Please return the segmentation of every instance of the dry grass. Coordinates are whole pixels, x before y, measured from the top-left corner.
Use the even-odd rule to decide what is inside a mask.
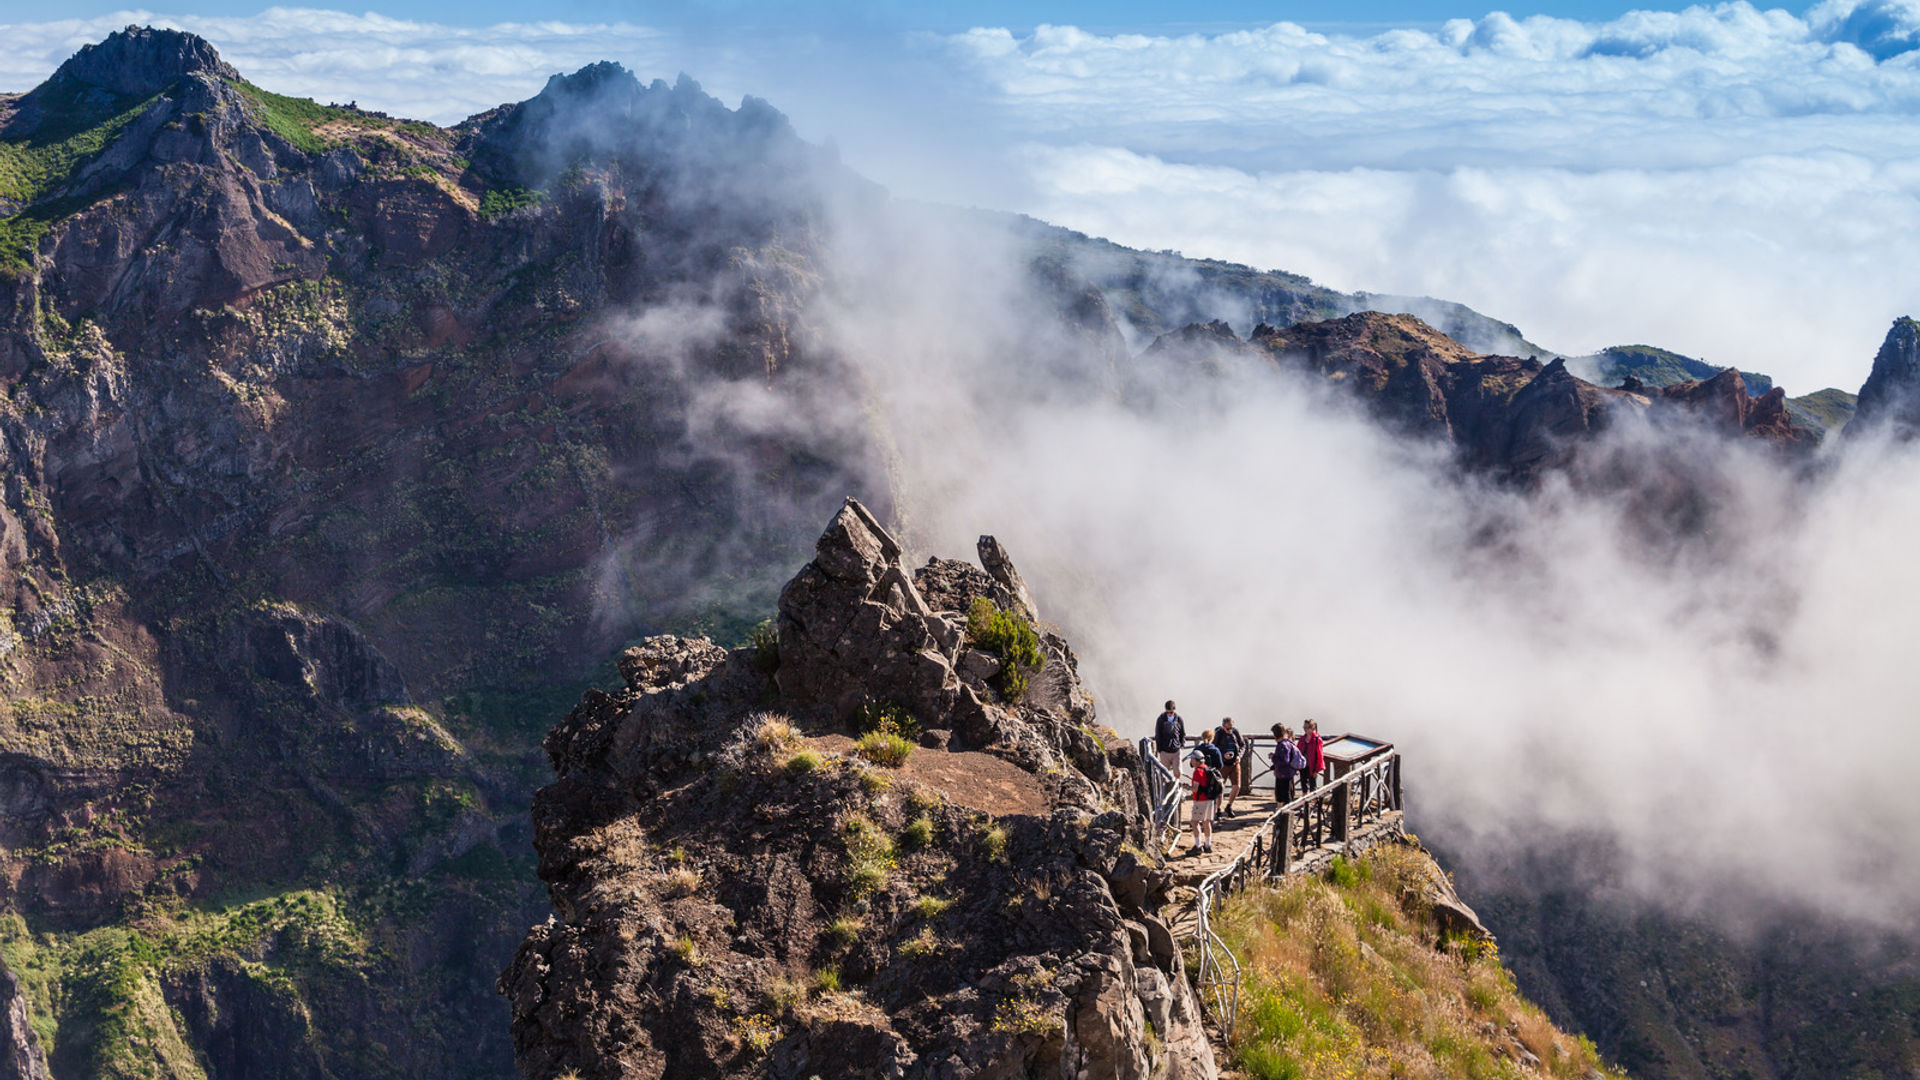
[[[1495,948],[1444,949],[1422,900],[1422,883],[1436,872],[1426,854],[1410,847],[1387,847],[1320,878],[1302,878],[1248,892],[1228,902],[1216,924],[1246,968],[1234,1045],[1238,1067],[1263,1080],[1339,1080],[1359,1076],[1445,1078],[1583,1077],[1590,1069],[1607,1070],[1589,1041],[1558,1032],[1537,1007],[1520,997]],[[1520,1065],[1522,1047],[1540,1059],[1538,1070]]]
[[[898,734],[876,730],[861,736],[855,741],[855,752],[877,765],[889,768],[898,768],[904,765],[914,752],[914,745]]]
[[[698,892],[703,882],[702,875],[697,869],[683,864],[675,866],[663,876],[663,891],[668,898],[681,898]]]
[[[773,714],[762,714],[753,724],[752,737],[755,744],[762,749],[771,753],[778,753],[798,747],[800,741],[800,734],[787,717]]]

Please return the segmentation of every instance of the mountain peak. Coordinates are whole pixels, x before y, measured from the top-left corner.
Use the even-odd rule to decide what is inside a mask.
[[[163,90],[180,79],[198,72],[237,81],[239,73],[220,58],[216,49],[207,40],[185,31],[131,25],[96,44],[84,45],[56,71],[55,78],[71,79],[121,95],[148,97]]]
[[[1873,362],[1869,377],[1860,390],[1854,422],[1849,425],[1850,434],[1868,430],[1883,422],[1891,422],[1897,435],[1907,436],[1920,429],[1920,323],[1909,317],[1901,317],[1894,322]]]

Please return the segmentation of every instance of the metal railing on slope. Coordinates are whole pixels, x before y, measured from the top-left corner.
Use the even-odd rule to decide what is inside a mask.
[[[1152,739],[1143,737],[1139,742],[1139,750],[1144,762],[1149,791],[1149,841],[1165,853],[1170,853],[1180,834],[1180,809],[1190,790],[1186,779],[1168,770],[1158,759]]]
[[[1296,857],[1336,843],[1345,851],[1355,831],[1402,807],[1399,754],[1391,747],[1353,765],[1348,773],[1277,808],[1257,829],[1250,843],[1226,865],[1203,880],[1197,891],[1195,939],[1197,958],[1193,984],[1218,1021],[1224,1038],[1231,1041],[1236,1022],[1242,970],[1232,951],[1213,929],[1212,918],[1218,901],[1241,890],[1253,880],[1275,879],[1292,872]]]

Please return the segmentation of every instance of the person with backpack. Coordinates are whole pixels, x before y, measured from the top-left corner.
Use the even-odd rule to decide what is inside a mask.
[[[1304,730],[1295,742],[1305,761],[1302,777],[1303,793],[1313,791],[1319,784],[1320,778],[1325,769],[1325,761],[1322,741],[1317,720],[1310,718],[1303,723]]]
[[[1199,746],[1188,755],[1188,761],[1193,765],[1192,786],[1194,836],[1188,854],[1212,853],[1213,849],[1213,829],[1214,811],[1222,791],[1220,775],[1209,756]]]
[[[1222,718],[1220,727],[1215,731],[1214,744],[1222,756],[1226,797],[1218,815],[1227,818],[1234,817],[1234,803],[1238,794],[1245,790],[1251,757],[1247,737],[1235,728],[1231,717]]]
[[[1306,767],[1306,759],[1293,740],[1293,732],[1283,725],[1276,723],[1269,728],[1275,740],[1275,748],[1270,761],[1275,780],[1275,802],[1284,805],[1295,797],[1296,778]]]

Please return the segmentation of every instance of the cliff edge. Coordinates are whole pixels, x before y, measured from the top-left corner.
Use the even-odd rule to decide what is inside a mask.
[[[1099,729],[1067,643],[1033,627],[1033,599],[999,543],[981,538],[982,567],[941,559],[909,574],[899,545],[861,504],[849,499],[781,598],[776,643],[727,651],[703,639],[652,637],[622,656],[623,693],[590,692],[545,741],[557,778],[536,796],[534,837],[555,915],[531,931],[499,985],[511,1001],[517,1062],[525,1076],[638,1077],[1006,1077],[1035,1075],[1214,1078],[1215,1064],[1170,931],[1155,913],[1165,885],[1140,845],[1138,758],[1121,738]],[[1033,652],[996,648],[991,626],[1026,626]],[[874,751],[878,743],[918,731],[906,760]]]

